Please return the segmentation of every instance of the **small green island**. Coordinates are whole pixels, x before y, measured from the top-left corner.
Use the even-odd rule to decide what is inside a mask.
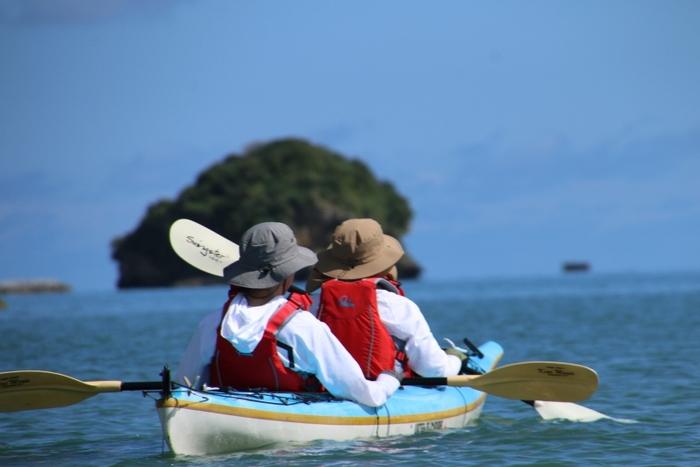
[[[174,253],[169,243],[169,229],[173,222],[182,218],[190,219],[237,243],[245,230],[257,223],[268,221],[282,222],[290,226],[296,234],[299,244],[317,252],[327,247],[336,226],[348,218],[373,218],[382,225],[384,232],[399,239],[408,231],[412,214],[408,201],[398,193],[390,182],[378,180],[361,160],[347,158],[324,147],[299,139],[290,138],[250,146],[241,154],[232,154],[202,172],[193,185],[184,188],[174,200],[161,200],[151,205],[135,230],[112,241],[112,258],[119,264],[118,288],[192,286],[223,283],[223,279],[200,271],[187,264]],[[407,253],[398,264],[399,279],[418,278],[422,269]],[[296,276],[303,280],[309,271],[303,271]]]

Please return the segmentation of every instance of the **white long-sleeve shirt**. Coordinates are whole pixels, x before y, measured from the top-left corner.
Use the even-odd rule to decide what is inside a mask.
[[[374,408],[383,405],[399,386],[398,380],[391,375],[382,375],[375,381],[366,381],[359,365],[332,333],[326,325],[307,312],[299,312],[290,319],[277,335],[277,340],[292,347],[296,370],[314,374],[330,393],[336,397],[355,401]],[[276,297],[265,305],[254,307],[248,306],[244,294],[238,294],[231,303],[222,323],[221,335],[242,353],[250,353],[262,339],[266,324],[274,312],[287,302],[285,297]],[[217,332],[222,313],[218,311],[208,315],[202,321],[190,342],[175,376],[175,381],[186,385],[185,376],[192,383],[199,377],[196,389],[209,379],[208,366],[215,352]],[[285,352],[277,352],[285,367],[290,365]]]
[[[417,305],[409,299],[393,292],[379,288],[377,292],[377,305],[380,318],[390,335],[405,342],[404,352],[408,358],[410,368],[423,377],[444,377],[457,375],[461,368],[462,362],[457,356],[445,354],[434,337],[425,318]],[[314,301],[311,310],[316,315],[319,302],[319,295],[313,294]]]

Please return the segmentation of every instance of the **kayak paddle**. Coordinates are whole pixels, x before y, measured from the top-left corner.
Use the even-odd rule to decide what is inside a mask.
[[[433,378],[404,378],[402,385],[421,385],[425,386],[442,385],[461,387],[469,387],[499,397],[520,400],[539,400],[565,402],[573,402],[587,399],[594,394],[598,386],[598,377],[595,371],[587,367],[575,364],[558,362],[522,362],[503,366],[492,370],[482,375],[462,375]]]
[[[560,419],[579,422],[588,422],[603,419],[610,419],[611,417],[596,411],[580,405],[568,402],[546,401],[536,400],[534,401],[523,401],[534,408],[544,420],[549,420]]]
[[[572,421],[586,422],[610,417],[583,406],[568,402],[533,400],[520,400],[535,409],[544,420],[561,419]],[[483,357],[481,351],[467,338],[463,339],[464,343],[468,348],[466,349],[458,347],[449,338],[444,338],[450,348],[458,350],[471,358],[471,356]]]
[[[84,382],[66,375],[47,371],[33,370],[19,370],[0,373],[0,412],[10,412],[60,407],[76,404],[95,395],[106,392],[158,390],[169,393],[170,389],[170,378],[169,369],[162,372],[163,381],[146,382],[96,381]]]
[[[443,378],[404,378],[402,385],[469,387],[495,396],[513,399],[542,399],[567,402],[581,400],[589,397],[596,391],[598,384],[597,373],[586,367],[569,363],[551,362],[527,362],[512,364],[497,368],[483,375],[462,375]],[[21,370],[10,372],[0,373],[0,412],[10,412],[60,407],[72,405],[101,393],[127,391],[159,391],[167,395],[171,389],[169,371],[163,370],[163,381],[147,382],[96,381],[84,382],[69,376],[52,372],[36,370]]]
[[[222,277],[224,268],[239,258],[239,246],[205,227],[188,219],[179,219],[171,225],[169,236],[171,245],[176,254],[189,264],[207,273]]]

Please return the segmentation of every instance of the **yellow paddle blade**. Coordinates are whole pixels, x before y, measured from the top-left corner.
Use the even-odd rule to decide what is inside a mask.
[[[68,406],[75,404],[102,392],[120,392],[121,381],[102,381],[91,383],[86,383],[68,376],[52,372],[35,370],[21,370],[16,371],[0,373],[0,412],[10,412]]]
[[[500,397],[511,399],[568,402],[577,402],[591,397],[597,389],[599,381],[597,373],[590,368],[576,364],[559,362],[536,361],[516,363],[497,368],[483,375],[464,375],[447,377],[447,385],[470,387]]]

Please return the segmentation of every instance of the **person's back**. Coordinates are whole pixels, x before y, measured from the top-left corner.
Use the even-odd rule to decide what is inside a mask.
[[[323,284],[317,314],[317,318],[326,324],[359,364],[366,379],[375,379],[382,371],[398,369],[403,372],[404,368],[396,368],[395,360],[405,360],[397,350],[393,339],[382,322],[378,310],[375,280],[361,280],[349,282],[332,279]]]
[[[365,380],[357,363],[330,331],[304,308],[311,302],[305,293],[294,293],[285,298],[285,294],[291,286],[295,272],[316,262],[316,257],[310,250],[298,246],[290,228],[281,223],[264,223],[253,227],[244,234],[240,247],[240,259],[226,268],[224,276],[232,286],[229,297],[222,311],[213,313],[203,320],[188,349],[174,380],[181,382],[192,381],[198,377],[209,386],[224,386],[242,390],[258,389],[290,391],[319,390],[318,380],[333,396],[353,400],[371,406],[381,406],[400,384],[395,374],[384,373],[374,382]]]
[[[395,369],[409,370],[426,377],[449,376],[458,374],[462,367],[463,356],[448,355],[439,346],[418,306],[404,295],[395,279],[397,274],[395,265],[404,253],[400,244],[395,238],[384,234],[379,224],[371,219],[350,219],[338,225],[328,248],[318,254],[319,260],[307,282],[307,291],[321,290],[314,309],[318,318],[326,323],[356,359],[368,377],[373,377],[378,369],[387,366],[387,354],[393,353]],[[348,302],[362,302],[361,318],[350,318]],[[371,316],[376,316],[381,324],[381,330],[371,324]],[[385,332],[391,339],[383,337]],[[357,319],[366,321],[358,324]]]
[[[258,306],[251,306],[245,292],[233,286],[229,292],[229,299],[223,310],[221,322],[217,330],[217,338],[216,349],[210,365],[210,384],[217,387],[223,386],[241,390],[247,390],[261,388],[278,391],[305,391],[320,390],[320,385],[315,378],[294,371],[295,366],[291,350],[287,345],[277,340],[277,335],[289,320],[297,313],[307,310],[312,300],[304,293],[292,292],[286,298],[282,295],[276,295],[268,301]],[[279,357],[278,346],[288,351],[286,361]]]

